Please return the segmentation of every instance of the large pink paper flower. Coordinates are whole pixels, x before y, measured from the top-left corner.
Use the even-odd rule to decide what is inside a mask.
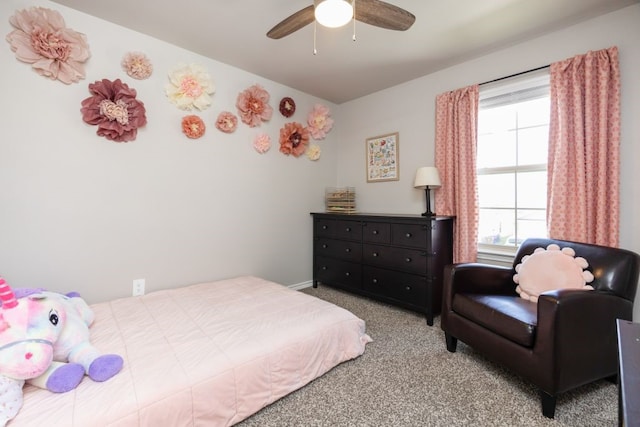
[[[280,146],[279,151],[286,155],[293,155],[294,157],[298,157],[306,151],[309,140],[309,131],[299,123],[295,122],[289,122],[291,123],[286,123],[284,127],[280,129],[280,140],[279,138]]]
[[[183,110],[191,110],[194,108],[203,111],[211,105],[211,96],[215,91],[215,86],[210,76],[202,66],[195,64],[180,66],[173,70],[169,74],[169,82],[165,87],[166,94],[170,101]]]
[[[332,118],[330,118],[330,112],[327,106],[316,104],[311,112],[309,113],[307,122],[310,134],[315,140],[324,139],[326,135],[332,128],[334,122]]]
[[[250,87],[238,95],[236,105],[241,121],[251,127],[257,127],[264,121],[270,120],[272,115],[273,109],[268,104],[270,96],[268,92],[259,85],[256,84]]]
[[[90,56],[89,46],[85,35],[65,27],[64,19],[60,13],[50,9],[39,7],[32,7],[17,12],[8,20],[15,29],[5,37],[19,60],[30,64],[36,72],[53,80],[59,80],[66,84],[77,82],[85,77],[84,63]]]
[[[98,126],[97,134],[115,142],[127,142],[135,140],[138,128],[144,126],[147,122],[144,104],[136,99],[136,90],[127,86],[119,79],[112,81],[104,79],[89,85],[89,90],[92,96],[83,100],[81,110],[84,121],[89,124]]]

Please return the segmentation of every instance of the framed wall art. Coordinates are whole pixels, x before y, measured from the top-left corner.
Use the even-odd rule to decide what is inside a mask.
[[[367,182],[378,182],[399,180],[399,132],[374,137],[366,139],[366,164]]]

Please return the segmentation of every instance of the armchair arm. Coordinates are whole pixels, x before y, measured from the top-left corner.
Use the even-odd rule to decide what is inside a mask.
[[[546,292],[540,295],[538,302],[538,321],[535,350],[542,358],[549,358],[545,364],[554,370],[553,378],[560,378],[559,387],[565,384],[579,385],[585,383],[584,372],[590,372],[593,380],[614,374],[617,366],[616,351],[616,318],[631,320],[634,305],[628,300],[606,292],[565,289]]]
[[[513,268],[507,267],[477,263],[462,263],[458,264],[452,264],[445,267],[443,288],[451,290],[452,294],[459,293],[500,294],[505,294],[509,295],[514,294],[516,285],[513,281]]]
[[[515,295],[515,284],[512,279],[514,273],[512,269],[508,267],[477,263],[460,263],[447,265],[444,270],[443,285],[443,311],[450,311],[453,297],[457,293],[466,293]]]

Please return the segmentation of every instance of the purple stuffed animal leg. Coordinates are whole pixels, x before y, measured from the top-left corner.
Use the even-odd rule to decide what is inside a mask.
[[[52,362],[51,366],[45,375],[50,374],[46,382],[46,387],[50,392],[61,393],[67,392],[76,388],[84,377],[84,369],[82,365],[74,363],[70,363]],[[53,368],[53,372],[49,373],[52,370]]]
[[[100,382],[108,380],[119,372],[122,368],[123,364],[123,360],[121,356],[113,354],[101,354],[97,349],[86,341],[77,347],[69,354],[68,361],[81,364],[85,368],[85,372],[92,380]]]
[[[75,363],[68,363],[53,361],[44,373],[37,377],[27,380],[28,383],[37,387],[48,390],[55,393],[64,393],[76,388],[84,377],[85,371],[82,365]]]
[[[92,380],[99,382],[106,381],[118,373],[122,368],[123,364],[123,360],[121,356],[113,354],[106,354],[95,359],[91,364],[87,373]]]

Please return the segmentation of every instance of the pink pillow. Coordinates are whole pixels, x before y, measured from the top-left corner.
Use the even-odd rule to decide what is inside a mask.
[[[594,277],[592,273],[585,270],[588,266],[588,262],[583,257],[575,257],[575,251],[568,247],[562,249],[556,244],[550,244],[547,249],[541,248],[534,249],[533,254],[524,256],[521,261],[515,268],[516,273],[512,279],[517,284],[516,291],[521,297],[536,303],[541,293],[552,290],[565,289],[572,289],[593,290],[593,287],[586,284],[593,281]]]

